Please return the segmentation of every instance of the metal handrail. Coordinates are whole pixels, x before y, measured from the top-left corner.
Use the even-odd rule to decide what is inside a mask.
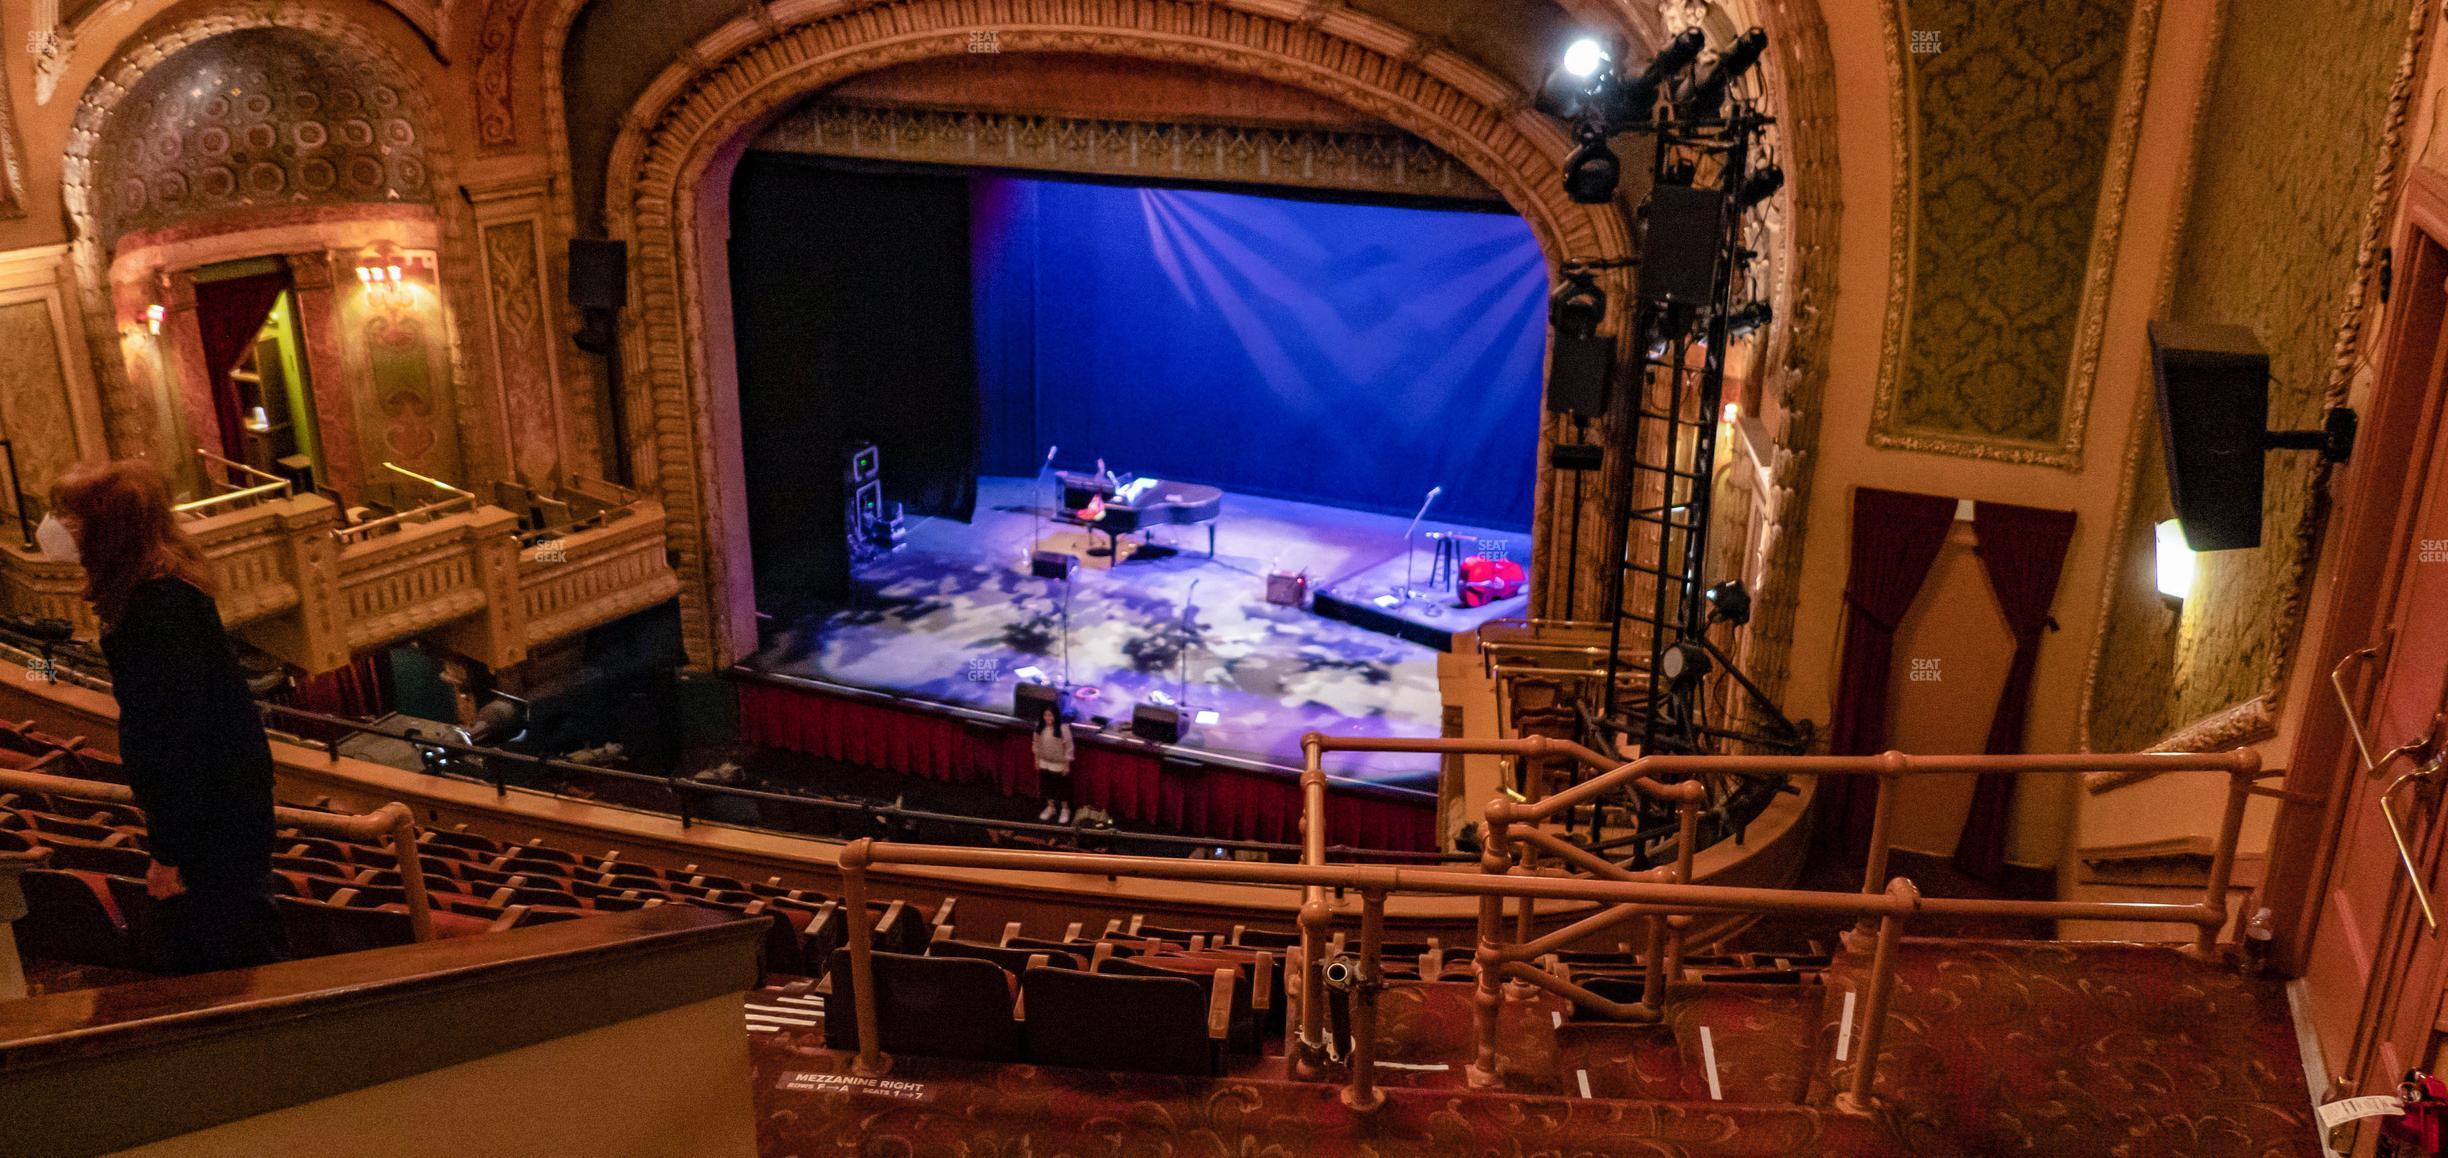
[[[1408,893],[1480,897],[1483,904],[1511,899],[1547,898],[1678,912],[1788,913],[1871,918],[1881,922],[1865,1007],[1861,1058],[1837,1104],[1846,1113],[1867,1113],[1892,992],[1894,953],[1905,922],[1926,904],[1910,881],[1899,878],[1874,895],[1517,874],[1490,875],[1382,866],[1286,865],[904,845],[861,840],[845,849],[840,859],[845,910],[863,910],[871,868],[896,865],[1080,874],[1105,877],[1298,887],[1306,893],[1357,892],[1362,900],[1362,925],[1351,1024],[1353,1042],[1344,1102],[1363,1111],[1382,1105],[1383,1095],[1374,1085],[1384,903],[1389,896]],[[852,1004],[859,1036],[854,1071],[871,1076],[887,1072],[875,1006],[872,929],[853,921],[849,933]],[[1304,945],[1303,983],[1294,994],[1304,1026],[1322,1005],[1316,964]],[[1492,1039],[1473,1069],[1474,1080],[1495,1077]],[[1476,959],[1484,980],[1496,967],[1484,942]]]
[[[205,475],[212,485],[231,488],[219,494],[177,504],[173,508],[177,514],[190,517],[206,517],[222,506],[249,505],[258,501],[290,498],[293,485],[287,480],[199,447],[194,453],[209,465],[241,473],[264,481],[243,488],[214,478],[208,470]]]
[[[825,797],[810,797],[592,765],[471,743],[415,730],[394,731],[349,718],[271,703],[257,705],[267,715],[310,723],[319,727],[401,741],[481,762],[498,796],[506,796],[512,786],[503,774],[505,766],[521,766],[568,775],[657,786],[672,791],[679,804],[677,815],[684,828],[700,822],[688,807],[688,793],[749,800],[838,813],[854,813],[890,822],[925,823],[1077,839],[1081,837],[1194,849],[1220,849],[1282,855],[1302,853],[1302,845],[1177,835],[1124,829],[1084,828],[1077,825],[1008,820]],[[1346,845],[1327,846],[1327,856],[1454,863],[1475,859],[1472,855],[1368,849]],[[338,740],[309,740],[289,734],[303,744],[322,747],[329,761],[341,759]],[[734,826],[793,835],[786,830],[750,825]],[[544,789],[528,789],[556,796]]]
[[[414,939],[427,942],[435,938],[430,904],[419,851],[418,827],[409,806],[395,801],[363,814],[339,814],[277,806],[273,810],[275,821],[309,833],[356,842],[387,840],[395,861]],[[141,806],[132,788],[123,784],[15,770],[0,770],[0,790],[54,793],[97,802]]]

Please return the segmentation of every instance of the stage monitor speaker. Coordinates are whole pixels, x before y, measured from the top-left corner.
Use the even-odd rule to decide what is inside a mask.
[[[1181,715],[1178,709],[1142,703],[1134,707],[1130,732],[1137,738],[1165,744],[1177,743],[1181,735]]]
[[[1062,552],[1039,549],[1031,553],[1031,572],[1034,577],[1060,580],[1067,579],[1076,560],[1074,556]]]
[[[1553,347],[1548,387],[1548,405],[1551,410],[1593,417],[1603,414],[1615,340],[1602,334],[1585,337],[1567,335],[1559,332],[1552,336]]]
[[[1063,690],[1057,687],[1039,683],[1023,681],[1015,684],[1013,714],[1018,718],[1033,725],[1042,711],[1048,707],[1060,712],[1065,708],[1065,698]]]
[[[1653,187],[1647,206],[1645,231],[1638,277],[1638,294],[1645,299],[1664,300],[1687,305],[1707,305],[1713,301],[1720,254],[1720,221],[1725,195],[1715,191],[1675,185]]]
[[[567,291],[570,304],[585,309],[619,310],[626,306],[627,274],[626,242],[616,240],[572,238],[567,246]]]
[[[2269,371],[2268,356],[2249,328],[2230,325],[2182,323],[2153,320],[2148,330],[2171,497],[2188,545],[2197,552],[2257,547],[2261,540]]]

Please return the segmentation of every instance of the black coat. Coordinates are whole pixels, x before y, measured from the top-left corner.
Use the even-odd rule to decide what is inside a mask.
[[[156,577],[133,590],[125,616],[101,638],[120,711],[119,753],[137,800],[147,814],[150,851],[157,862],[178,868],[188,889],[266,888],[274,839],[274,782],[272,761],[258,709],[248,691],[211,597],[182,579]]]

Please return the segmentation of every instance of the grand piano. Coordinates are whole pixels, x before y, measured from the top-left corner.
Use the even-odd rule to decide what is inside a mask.
[[[1215,557],[1215,525],[1224,495],[1218,487],[1125,475],[1057,472],[1056,477],[1062,491],[1058,518],[1108,534],[1110,544],[1124,534],[1145,534],[1152,526],[1206,524],[1209,558]],[[1110,553],[1116,548],[1111,545],[1093,553]]]

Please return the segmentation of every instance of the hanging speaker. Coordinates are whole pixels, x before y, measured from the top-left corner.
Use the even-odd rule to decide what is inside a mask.
[[[1646,208],[1646,223],[1638,277],[1638,292],[1642,298],[1700,306],[1713,304],[1721,243],[1720,221],[1725,195],[1715,191],[1683,185],[1660,185],[1653,187]]]
[[[2261,541],[2269,372],[2269,358],[2251,331],[2242,326],[2150,321],[2148,331],[2171,498],[2188,544],[2195,552],[2257,547]]]
[[[1611,368],[1614,338],[1600,335],[1577,336],[1558,331],[1552,335],[1552,354],[1547,390],[1548,405],[1551,410],[1592,417],[1602,414],[1605,407],[1607,381]]]
[[[573,237],[568,244],[567,292],[570,303],[582,309],[620,310],[626,306],[627,262],[625,241]]]

